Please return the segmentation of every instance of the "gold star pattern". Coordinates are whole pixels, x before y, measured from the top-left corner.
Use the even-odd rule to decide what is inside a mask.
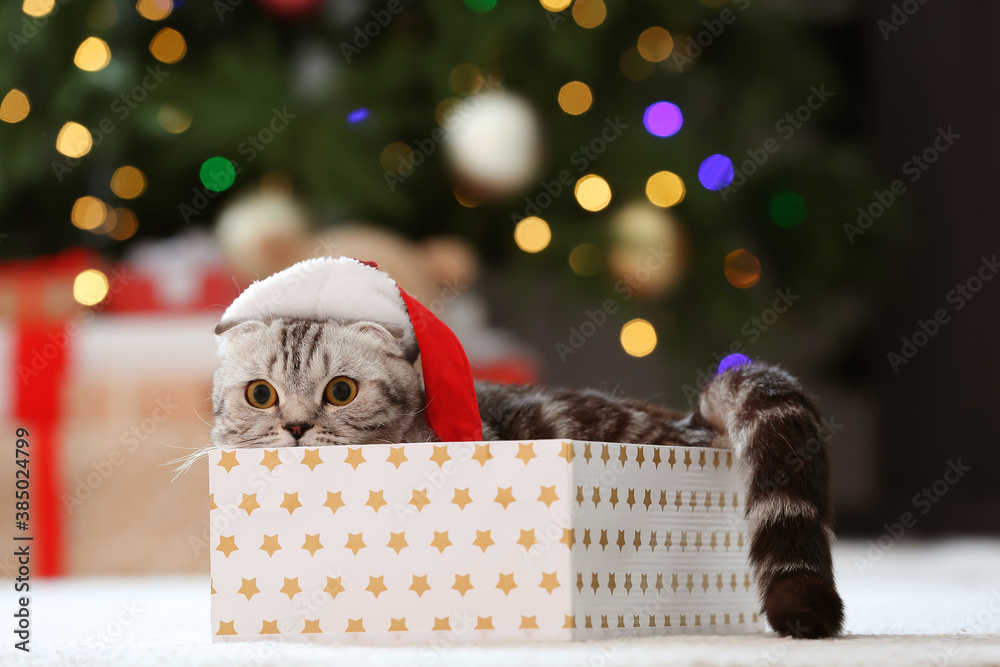
[[[259,634],[281,634],[277,626],[277,619],[276,619],[272,621],[262,621],[262,628]]]
[[[240,588],[237,592],[244,595],[249,602],[253,595],[260,593],[256,583],[256,578],[250,579],[244,579],[241,580],[242,584]]]
[[[403,632],[408,631],[408,629],[405,624],[405,617],[398,619],[390,618],[390,625],[388,631],[392,632],[399,631]]]
[[[339,508],[344,506],[345,504],[342,499],[342,491],[332,492],[328,491],[326,501],[322,506],[328,507],[335,515]]]
[[[228,474],[232,469],[240,464],[236,459],[236,451],[223,451],[220,456],[220,460],[217,465],[225,468]]]
[[[347,629],[346,628],[345,632],[365,632],[363,625],[363,618],[355,619],[350,619],[349,617]]]
[[[271,536],[265,535],[263,537],[263,542],[260,548],[268,553],[269,557],[273,556],[274,552],[282,548],[278,542],[278,535],[276,534]]]
[[[540,489],[540,494],[537,500],[538,500],[546,504],[546,507],[551,507],[551,504],[559,500],[559,498],[555,490],[555,485],[549,487],[541,486]]]
[[[537,543],[534,533],[534,529],[525,530],[521,528],[520,533],[520,537],[516,542],[525,548],[526,552],[530,550],[533,545]]]
[[[214,580],[210,578],[210,586],[211,594],[214,595],[218,592],[214,589]],[[735,591],[735,587],[734,585],[734,589]]]
[[[431,630],[451,630],[449,617],[446,616],[442,618],[434,617],[434,624]]]
[[[323,463],[322,459],[320,458],[319,449],[305,449],[301,462],[301,463],[309,467],[310,471],[314,471],[315,467]]]
[[[492,622],[492,616],[484,617],[477,617],[477,621],[475,629],[480,630],[491,630],[495,629]]]
[[[265,450],[260,465],[268,468],[269,472],[273,472],[274,468],[281,464],[277,450]]]
[[[403,447],[391,447],[388,455],[386,461],[392,463],[397,470],[402,463],[408,461],[404,451]]]
[[[289,513],[290,516],[296,508],[302,507],[302,505],[298,498],[298,492],[290,493],[285,492],[283,502],[278,506],[285,508]]]
[[[428,499],[426,490],[413,489],[411,499],[408,503],[415,506],[418,512],[426,505],[430,503],[430,500]]]
[[[384,491],[382,490],[377,491],[369,490],[369,499],[365,504],[371,507],[377,513],[379,509],[387,504],[383,497]]]
[[[568,464],[572,462],[574,455],[574,451],[572,442],[562,442],[561,446],[561,450],[558,456],[564,457]]]
[[[563,536],[560,541],[562,543],[567,545],[571,550],[575,542],[575,529],[567,528],[563,528]]]
[[[512,493],[512,487],[500,488],[502,487],[497,487],[497,495],[494,501],[500,504],[506,509],[510,503],[515,502],[515,499]]]
[[[545,589],[550,596],[556,587],[557,588],[561,586],[557,579],[557,572],[548,573],[544,572],[542,574],[542,581],[538,586]]]
[[[390,539],[386,546],[393,549],[396,553],[398,555],[402,549],[409,546],[405,539],[405,531],[403,531],[398,533],[390,532]]]
[[[448,453],[446,445],[436,446],[433,447],[433,454],[430,456],[430,460],[436,462],[441,467],[443,467],[444,463],[452,459]]]
[[[280,591],[281,592],[287,595],[290,600],[297,594],[302,592],[298,582],[298,577],[294,578],[284,578],[284,583]]]
[[[439,532],[434,530],[434,538],[431,542],[430,545],[438,549],[441,554],[447,547],[452,545],[448,535],[448,531]]]
[[[384,575],[379,577],[369,576],[369,584],[365,590],[372,593],[376,599],[383,592],[387,590],[387,588],[384,584]]]
[[[529,461],[537,456],[533,449],[533,443],[518,443],[518,452],[515,456],[515,458],[521,459],[526,466]]]
[[[464,510],[465,506],[473,502],[469,494],[469,488],[461,489],[455,488],[454,497],[451,502],[459,506],[459,510]]]
[[[236,635],[237,633],[234,626],[236,621],[225,622],[220,620],[220,626],[217,635],[221,636],[224,635]]]
[[[312,633],[322,633],[319,623],[319,619],[314,620],[310,620],[306,619],[304,622],[303,634]]]
[[[323,590],[331,595],[334,600],[338,595],[345,590],[341,582],[342,577],[339,576],[334,578],[327,576],[327,583]]]
[[[367,547],[363,540],[363,533],[361,532],[356,534],[348,533],[348,539],[344,547],[352,550],[355,556],[361,549]]]
[[[214,499],[214,493],[210,495],[210,510],[213,509],[218,509],[218,507]]]
[[[565,629],[576,629],[575,616],[571,615],[564,615],[564,624],[562,627]]]
[[[420,597],[422,597],[423,593],[431,589],[427,582],[427,575],[418,576],[416,575],[412,575],[412,583],[408,590],[413,590]]]
[[[510,591],[517,587],[515,582],[513,573],[506,574],[500,573],[499,577],[499,581],[496,587],[504,592],[505,596],[509,595]]]
[[[239,550],[235,543],[235,535],[231,536],[220,536],[220,542],[216,549],[224,554],[228,558],[233,551]]]
[[[525,616],[521,615],[521,624],[518,629],[538,629],[537,621],[536,620],[536,616]]]
[[[323,546],[320,541],[320,536],[318,533],[314,535],[305,534],[305,541],[301,548],[310,552],[310,556],[314,556],[315,552],[323,548]]]
[[[458,591],[463,598],[467,591],[473,588],[470,580],[471,574],[461,575],[456,574],[454,584],[452,588]]]
[[[248,516],[250,516],[253,510],[260,508],[256,497],[256,493],[251,494],[242,494],[242,501],[239,506],[239,508],[245,510]]]
[[[485,467],[487,461],[493,458],[489,448],[489,444],[479,445],[475,445],[475,454],[470,458],[479,462],[482,467]]]
[[[484,552],[485,552],[488,547],[495,544],[491,536],[491,529],[484,531],[476,531],[477,534],[476,539],[473,544],[478,547]]]
[[[348,452],[345,458],[345,463],[349,464],[356,471],[359,466],[366,461],[363,456],[361,447],[357,448],[348,448]]]

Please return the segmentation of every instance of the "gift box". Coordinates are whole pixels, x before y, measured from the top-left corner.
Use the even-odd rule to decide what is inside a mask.
[[[293,638],[326,641],[426,641],[447,632],[450,642],[485,639],[568,640],[681,633],[755,633],[763,629],[757,596],[746,562],[747,536],[741,486],[731,451],[711,449],[553,440],[465,442],[265,449],[219,449],[210,453],[211,629],[215,640]]]

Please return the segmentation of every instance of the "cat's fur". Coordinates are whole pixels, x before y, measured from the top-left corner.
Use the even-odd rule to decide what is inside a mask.
[[[793,377],[777,367],[756,363],[729,370],[707,384],[693,413],[684,414],[591,390],[558,390],[485,384],[476,387],[485,440],[513,440],[559,438],[614,442],[732,448],[747,480],[746,513],[750,531],[749,556],[770,625],[782,635],[825,637],[840,633],[844,607],[835,589],[830,550],[833,535],[827,464],[816,406]],[[219,447],[268,447],[410,442],[435,440],[423,417],[424,397],[417,370],[407,361],[400,333],[377,324],[278,319],[270,321],[251,321],[218,327],[221,365],[215,376],[213,445]],[[335,376],[346,376],[358,382],[357,398],[340,408],[323,400],[324,387]],[[248,383],[261,379],[271,382],[279,396],[277,404],[267,409],[254,408],[245,400]],[[311,424],[304,433],[290,424]]]

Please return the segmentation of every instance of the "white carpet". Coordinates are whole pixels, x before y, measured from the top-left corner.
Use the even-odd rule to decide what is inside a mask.
[[[818,641],[781,639],[771,635],[732,637],[695,636],[577,643],[513,644],[429,644],[383,647],[264,642],[212,644],[209,632],[208,577],[76,579],[37,581],[32,599],[33,636],[30,656],[14,649],[11,631],[5,629],[0,664],[115,666],[181,665],[190,666],[238,665],[255,666],[386,665],[410,667],[568,665],[575,667],[602,667],[606,665],[748,665],[755,667],[778,665],[931,665],[957,667],[1000,664],[1000,541],[967,540],[925,544],[895,544],[876,561],[867,561],[869,546],[858,542],[841,543],[836,550],[838,584],[848,609],[847,632],[841,639]],[[3,614],[11,625],[12,583],[5,581]]]

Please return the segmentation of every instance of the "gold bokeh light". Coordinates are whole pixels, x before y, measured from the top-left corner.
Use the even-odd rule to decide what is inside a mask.
[[[761,265],[757,257],[747,249],[739,249],[729,253],[725,258],[724,265],[725,277],[730,284],[737,288],[744,289],[751,287],[761,279]]]
[[[74,56],[74,64],[82,70],[91,72],[98,71],[106,67],[111,62],[111,52],[107,43],[102,39],[95,37],[88,37],[79,46]]]
[[[173,0],[138,0],[136,4],[136,11],[144,18],[154,21],[162,20],[168,17],[172,11],[173,7]]]
[[[56,147],[59,152],[68,157],[77,158],[84,156],[92,149],[92,137],[90,132],[83,125],[71,121],[64,124],[57,136],[56,143]]]
[[[560,88],[558,95],[558,102],[561,109],[565,112],[572,115],[578,115],[583,113],[589,109],[593,101],[593,97],[590,89],[585,83],[578,81],[571,81]]]
[[[652,62],[659,62],[669,57],[673,49],[673,39],[668,31],[660,27],[651,27],[641,33],[638,40],[638,50],[641,56],[646,60]]]
[[[190,126],[193,119],[191,113],[171,103],[164,103],[157,112],[157,119],[162,128],[170,133],[177,134],[186,131]]]
[[[115,225],[109,230],[109,237],[114,240],[118,241],[122,241],[132,237],[138,231],[138,222],[135,214],[129,209],[120,207],[113,210],[115,218]]]
[[[141,195],[145,190],[147,185],[147,181],[144,173],[139,169],[133,166],[126,165],[116,169],[112,176],[110,186],[115,195],[123,199],[133,199]]]
[[[515,243],[522,250],[529,253],[536,253],[546,248],[551,240],[551,231],[547,222],[540,218],[533,216],[521,220],[515,227],[514,236]]]
[[[181,60],[184,56],[186,52],[186,43],[182,35],[177,31],[172,28],[166,27],[158,32],[150,42],[149,49],[152,55],[158,60],[164,63],[169,64],[175,63]]]
[[[382,151],[380,157],[380,164],[386,172],[398,174],[405,170],[409,164],[413,151],[407,144],[400,142],[395,142],[386,146]]]
[[[22,4],[22,11],[28,15],[37,18],[43,17],[49,14],[55,8],[55,0],[25,0]]]
[[[98,270],[94,269],[88,269],[78,274],[74,280],[73,291],[73,295],[75,300],[82,305],[91,306],[98,304],[106,297],[109,291],[109,283],[105,274]]]
[[[483,79],[483,75],[481,69],[473,63],[463,63],[454,67],[449,74],[449,82],[453,90],[460,95],[470,95],[475,93],[482,87]]]
[[[30,110],[30,104],[26,95],[21,91],[17,89],[11,89],[4,97],[0,105],[0,120],[10,123],[16,123],[26,118]]]
[[[601,177],[594,174],[589,174],[579,179],[575,185],[574,194],[580,206],[589,211],[599,211],[605,208],[610,202],[612,194],[609,184]]]
[[[106,205],[98,198],[91,196],[84,196],[76,200],[71,211],[71,221],[73,225],[80,229],[87,230],[93,230],[98,228],[104,223],[108,213]]]
[[[661,171],[652,175],[647,181],[645,192],[649,201],[655,205],[666,208],[680,203],[685,195],[685,187],[682,179],[674,173],[667,171]]]
[[[657,336],[654,327],[646,320],[638,318],[626,323],[621,329],[620,338],[621,345],[627,354],[636,357],[643,357],[653,352],[657,344]]]
[[[571,268],[575,274],[584,277],[594,276],[602,267],[604,260],[602,250],[596,245],[592,243],[583,243],[574,247],[569,254],[569,263]]]
[[[577,24],[584,28],[594,28],[600,25],[605,19],[607,10],[603,0],[576,0],[573,6],[572,15]]]
[[[572,0],[540,0],[540,3],[544,9],[553,12],[557,12],[565,10],[571,4]]]

